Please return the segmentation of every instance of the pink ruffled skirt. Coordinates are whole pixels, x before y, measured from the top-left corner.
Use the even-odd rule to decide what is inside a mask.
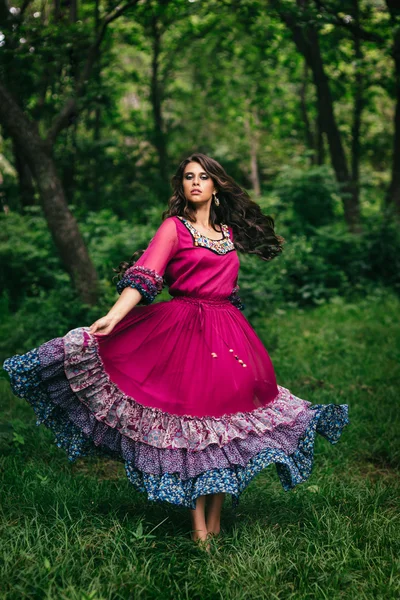
[[[255,475],[271,463],[275,464],[284,490],[288,490],[309,478],[312,469],[315,434],[319,433],[332,443],[337,442],[348,420],[348,404],[312,405],[276,383],[274,370],[267,351],[244,315],[228,301],[176,296],[172,300],[134,308],[108,336],[91,335],[86,327],[77,328],[22,355],[6,359],[4,367],[9,374],[14,393],[30,402],[37,416],[37,424],[43,423],[54,432],[56,443],[65,449],[70,460],[94,453],[106,454],[124,462],[127,476],[136,489],[147,494],[148,499],[194,508],[199,495],[223,492],[231,493],[234,507],[238,504],[240,495]]]

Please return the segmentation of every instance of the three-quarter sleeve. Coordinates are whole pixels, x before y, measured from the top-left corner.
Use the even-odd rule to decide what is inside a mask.
[[[133,265],[126,270],[122,278],[117,284],[117,290],[120,295],[126,287],[136,288],[143,296],[141,303],[148,304],[152,303],[157,295],[162,291],[164,283],[163,276],[167,266],[177,250],[178,242],[178,238],[175,221],[171,218],[167,218],[160,226],[151,240],[146,250]]]

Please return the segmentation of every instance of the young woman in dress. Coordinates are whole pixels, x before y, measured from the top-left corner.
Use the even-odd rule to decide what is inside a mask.
[[[190,509],[192,520],[192,539],[202,541],[220,532],[221,507],[226,493],[231,493],[233,506],[237,506],[240,495],[257,473],[274,462],[284,490],[288,490],[309,478],[312,469],[314,443],[316,431],[335,444],[348,420],[348,405],[314,405],[293,395],[289,390],[277,384],[273,367],[267,351],[242,312],[243,308],[238,292],[239,261],[237,251],[256,254],[267,262],[281,253],[283,239],[274,233],[274,224],[224,170],[218,162],[203,154],[194,154],[181,162],[173,180],[173,193],[161,224],[144,252],[135,253],[129,263],[121,263],[117,287],[120,297],[107,314],[88,327],[79,327],[24,354],[7,359],[3,367],[9,372],[14,392],[30,402],[38,418],[37,424],[43,423],[54,432],[57,444],[65,449],[70,460],[92,453],[107,454],[124,461],[127,477],[137,490],[145,492],[149,500],[184,506]],[[164,285],[168,285],[172,300],[152,303]]]

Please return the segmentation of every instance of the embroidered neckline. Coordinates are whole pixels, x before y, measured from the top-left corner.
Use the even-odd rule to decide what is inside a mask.
[[[205,236],[195,229],[191,222],[179,215],[177,216],[187,228],[192,236],[195,246],[200,246],[209,249],[214,252],[220,254],[225,254],[235,249],[234,245],[230,237],[229,227],[225,224],[221,224],[222,233],[224,237],[219,240],[214,240]]]

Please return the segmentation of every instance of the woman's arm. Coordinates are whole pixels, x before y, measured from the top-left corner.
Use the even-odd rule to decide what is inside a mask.
[[[177,248],[178,240],[176,225],[173,219],[166,219],[160,226],[145,251],[133,265],[127,269],[122,278],[117,285],[117,290],[120,296],[107,315],[93,323],[90,328],[90,333],[109,334],[118,322],[122,319],[139,303],[150,304],[163,289],[163,276],[168,263],[173,256]]]
[[[122,292],[119,298],[110,310],[107,316],[116,319],[118,322],[130,312],[138,303],[143,299],[141,293],[137,289],[126,287]]]
[[[142,300],[142,296],[137,289],[127,287],[122,292],[119,298],[112,307],[106,316],[99,319],[90,326],[90,333],[93,333],[106,335],[110,333],[119,322],[123,318]]]

